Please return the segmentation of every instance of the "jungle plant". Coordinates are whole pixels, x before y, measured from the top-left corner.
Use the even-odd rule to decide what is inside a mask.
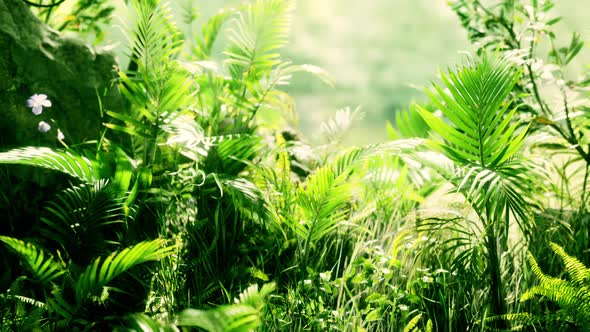
[[[502,59],[492,59],[485,55],[480,59],[472,59],[468,64],[454,72],[441,75],[444,86],[434,85],[434,92],[427,91],[432,103],[441,110],[447,122],[421,107],[416,108],[420,114],[431,128],[440,138],[435,138],[432,142],[433,148],[440,151],[452,161],[452,168],[447,168],[431,164],[439,173],[455,186],[456,190],[464,195],[482,223],[483,240],[485,244],[486,272],[490,282],[490,311],[494,314],[506,314],[505,291],[503,286],[500,256],[507,248],[509,227],[512,220],[516,222],[524,234],[529,233],[532,226],[530,215],[535,202],[530,195],[538,190],[534,177],[538,176],[533,165],[518,155],[527,133],[526,128],[518,131],[519,124],[513,120],[516,109],[508,99],[515,85],[520,78],[521,72]]]
[[[534,313],[514,313],[505,315],[501,317],[492,317],[487,320],[492,321],[502,318],[518,324],[512,329],[521,331],[526,327],[536,330],[542,329],[547,331],[556,330],[571,330],[576,328],[582,331],[590,331],[590,292],[589,288],[590,270],[577,259],[567,254],[562,247],[554,243],[550,243],[551,248],[565,266],[569,281],[547,275],[542,271],[534,257],[529,253],[529,261],[534,275],[539,283],[526,291],[521,298],[521,302],[532,301],[549,301],[549,304],[556,304],[557,308],[548,309],[544,312]]]
[[[167,331],[179,331],[178,327],[197,327],[209,332],[247,332],[252,331],[261,326],[263,322],[261,318],[266,299],[277,287],[274,283],[265,284],[259,289],[256,284],[250,286],[236,297],[233,304],[224,305],[208,310],[186,309],[179,313],[171,323],[158,322],[143,314],[136,314],[126,317],[125,327],[117,328],[114,331],[140,331],[144,332]]]
[[[588,142],[588,111],[590,106],[587,92],[588,80],[587,71],[578,77],[573,78],[572,70],[579,66],[578,56],[585,47],[580,33],[574,32],[565,45],[556,28],[561,19],[553,14],[555,2],[551,0],[511,1],[474,1],[456,0],[451,4],[467,31],[470,39],[482,53],[486,49],[498,50],[509,61],[522,68],[523,74],[515,87],[514,94],[518,101],[520,118],[527,122],[532,133],[529,145],[539,155],[549,156],[547,164],[553,177],[560,180],[552,181],[552,197],[554,202],[549,206],[562,214],[555,219],[567,222],[575,241],[569,241],[568,249],[573,250],[587,265],[590,261],[587,250],[590,239],[588,232],[588,175],[590,171],[590,146]],[[530,249],[540,256],[550,253],[543,252],[544,245],[534,245]]]
[[[57,257],[36,245],[6,236],[1,236],[0,240],[21,256],[31,274],[30,282],[37,284],[41,287],[41,293],[43,297],[39,300],[28,300],[28,302],[36,303],[47,311],[48,317],[52,318],[47,325],[52,329],[72,328],[77,325],[92,327],[99,324],[92,315],[89,304],[105,304],[111,301],[109,293],[118,291],[112,285],[112,281],[135,266],[149,261],[158,260],[172,253],[173,247],[165,247],[165,241],[161,239],[139,243],[103,258],[97,258],[90,264],[86,266],[80,266],[70,261],[64,261],[58,250]],[[11,296],[26,300],[28,296],[19,294],[9,294]]]

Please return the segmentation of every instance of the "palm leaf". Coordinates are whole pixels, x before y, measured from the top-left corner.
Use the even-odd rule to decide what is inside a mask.
[[[242,79],[247,72],[249,80],[255,81],[280,62],[277,51],[286,45],[295,3],[289,0],[256,0],[255,2],[245,5],[244,10],[239,13],[237,18],[233,21],[234,25],[229,29],[229,44],[225,52],[228,57],[227,61],[233,79]]]
[[[348,213],[345,208],[349,202],[350,194],[350,186],[346,181],[348,174],[344,173],[336,176],[333,171],[328,165],[319,169],[312,175],[308,179],[305,184],[298,187],[296,201],[299,206],[302,220],[297,220],[293,224],[298,235],[305,240],[306,244],[314,243],[328,234],[338,226],[340,222],[344,220]]]
[[[258,310],[246,305],[230,305],[220,306],[212,310],[205,311],[194,309],[187,309],[183,311],[178,315],[176,324],[180,326],[189,326],[198,327],[210,332],[247,332],[252,331],[261,324]]]
[[[224,9],[214,15],[203,25],[202,30],[201,36],[198,36],[197,38],[195,47],[193,48],[193,52],[196,56],[198,60],[208,60],[211,56],[212,49],[214,44],[223,25],[236,12],[232,9]]]
[[[513,135],[518,125],[514,124],[510,125],[515,110],[508,111],[510,104],[506,100],[520,76],[520,72],[514,69],[504,61],[500,60],[492,62],[485,56],[481,62],[473,63],[461,69],[457,73],[441,74],[444,83],[449,92],[445,91],[442,87],[435,85],[435,92],[426,91],[433,104],[441,110],[454,126],[447,124],[441,119],[418,105],[417,110],[424,119],[446,142],[442,144],[443,148],[452,159],[461,164],[476,164],[483,167],[493,167],[512,157],[523,143],[524,131],[519,135]]]
[[[434,143],[455,165],[454,170],[445,170],[438,165],[432,165],[436,169],[463,193],[481,216],[485,210],[491,220],[502,220],[507,211],[516,218],[523,230],[527,232],[530,219],[531,193],[538,192],[538,182],[530,174],[543,174],[529,162],[516,158],[517,153],[524,142],[527,130],[517,131],[519,124],[512,121],[516,110],[510,110],[510,102],[506,101],[520,76],[520,72],[509,65],[503,60],[491,60],[485,55],[480,61],[475,61],[455,72],[441,75],[445,87],[434,85],[434,91],[427,91],[433,104],[440,109],[449,122],[445,121],[418,105],[417,110],[428,124],[442,139]]]
[[[136,60],[140,70],[152,67],[152,62],[158,63],[163,59],[168,59],[179,51],[182,45],[181,35],[179,31],[173,23],[173,19],[167,2],[158,0],[133,0],[130,1],[133,14],[130,18],[131,22],[131,27],[127,26],[124,32],[129,42],[130,48],[130,52]]]
[[[12,150],[0,153],[0,164],[18,164],[39,167],[58,171],[77,178],[87,183],[93,183],[108,174],[108,170],[95,161],[89,159],[70,150],[55,150],[43,147],[26,147]]]
[[[114,253],[104,259],[99,257],[81,273],[75,284],[76,298],[79,304],[89,296],[93,294],[114,279],[134,266],[148,261],[159,260],[174,253],[175,247],[164,247],[166,241],[160,238],[155,240],[142,242],[133,246]]]
[[[31,271],[35,278],[42,283],[47,283],[52,281],[64,274],[66,271],[63,264],[54,260],[52,255],[46,253],[31,243],[26,243],[17,239],[5,236],[0,236],[0,240],[21,255],[30,268]]]
[[[408,109],[399,110],[395,114],[394,125],[388,122],[387,123],[387,128],[388,138],[391,140],[395,140],[403,138],[408,138],[419,137],[424,138],[428,137],[430,129],[427,124],[417,111],[415,106]]]
[[[67,249],[71,255],[83,255],[93,257],[93,254],[101,254],[106,244],[117,244],[112,240],[118,229],[115,224],[125,224],[126,212],[124,196],[119,195],[120,191],[117,185],[106,180],[101,180],[91,184],[84,184],[67,189],[60,193],[55,200],[48,203],[46,209],[50,214],[40,219],[47,227],[40,230],[48,238]]]
[[[207,311],[192,309],[188,309],[181,312],[178,316],[176,322],[180,326],[190,326],[199,327],[210,332],[246,332],[253,331],[262,324],[260,316],[260,311],[264,307],[267,297],[275,290],[276,286],[274,283],[263,285],[260,291],[257,285],[252,285],[240,294],[236,304],[228,305],[223,305]]]

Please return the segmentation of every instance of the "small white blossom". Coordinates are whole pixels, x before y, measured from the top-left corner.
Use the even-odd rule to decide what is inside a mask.
[[[43,94],[34,94],[34,95],[30,97],[27,101],[27,107],[28,107],[32,108],[32,112],[36,115],[40,115],[42,112],[43,107],[51,107],[52,105],[51,101],[47,99],[47,95]]]
[[[63,133],[59,128],[57,131],[57,139],[60,140],[60,141],[65,139],[65,137]]]
[[[48,132],[51,128],[51,126],[47,123],[43,121],[40,121],[38,125],[38,130],[43,133],[44,133]]]

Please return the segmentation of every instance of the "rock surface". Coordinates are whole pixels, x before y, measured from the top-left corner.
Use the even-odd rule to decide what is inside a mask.
[[[96,50],[77,39],[64,36],[47,27],[38,20],[22,0],[0,0],[0,115],[0,152],[10,148],[33,145],[58,146],[57,133],[58,128],[64,133],[66,143],[71,144],[96,139],[102,129],[98,96],[100,95],[104,109],[120,111],[125,107],[125,103],[113,82],[116,76],[114,69],[115,59],[110,53]],[[27,99],[34,94],[46,94],[52,103],[52,108],[44,108],[42,114],[35,116],[27,106]],[[40,121],[44,121],[51,125],[51,130],[46,133],[40,133],[37,128]]]

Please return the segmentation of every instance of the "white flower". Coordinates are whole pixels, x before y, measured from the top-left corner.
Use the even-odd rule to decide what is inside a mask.
[[[43,121],[41,121],[40,123],[39,121],[38,130],[43,133],[44,133],[48,132],[51,128],[51,126],[47,123]]]
[[[47,95],[43,94],[34,94],[34,95],[30,97],[27,101],[27,107],[28,107],[32,108],[32,112],[36,115],[40,115],[42,112],[43,107],[51,107],[52,105],[51,101],[47,99]]]
[[[63,133],[59,128],[57,131],[57,139],[60,140],[60,141],[65,139],[65,137]]]

